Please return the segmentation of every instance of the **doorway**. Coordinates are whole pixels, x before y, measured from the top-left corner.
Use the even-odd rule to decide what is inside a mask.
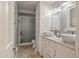
[[[20,15],[19,18],[19,23],[20,29],[19,27],[20,31],[19,30],[20,34],[20,43],[29,43],[27,42],[31,43],[33,39],[34,41],[35,39],[35,17],[33,16],[24,15]]]
[[[18,6],[18,17],[19,15],[18,19],[17,23],[18,22],[17,28],[17,32],[18,32],[20,33],[16,35],[18,35],[18,39],[15,40],[19,41],[19,45],[17,42],[18,46],[18,49],[16,53],[16,57],[27,57],[25,58],[32,57],[39,57],[41,56],[37,53],[36,48],[36,42],[35,44],[36,39],[35,36],[36,38],[35,32],[36,32],[35,28],[36,30],[36,21],[35,17],[36,19],[35,13],[36,15],[35,11],[36,13],[36,3],[38,2],[32,1],[33,2],[27,1],[24,2],[24,1],[21,2],[22,1],[17,2]]]

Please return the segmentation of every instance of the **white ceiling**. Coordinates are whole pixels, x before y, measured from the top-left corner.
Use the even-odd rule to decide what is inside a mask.
[[[36,6],[37,2],[38,1],[18,1],[18,5],[19,9],[32,10],[33,12]],[[42,3],[46,3],[44,4],[51,6],[53,8],[55,8],[59,6],[63,1],[45,1]]]
[[[16,2],[18,3],[18,8],[20,9],[33,10],[34,10],[36,5],[37,1],[20,1]]]

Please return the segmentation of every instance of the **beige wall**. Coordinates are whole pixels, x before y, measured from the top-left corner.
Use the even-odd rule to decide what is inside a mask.
[[[77,41],[77,45],[79,48],[79,2],[77,2],[77,15],[76,16],[77,20],[76,24],[77,28],[77,39],[78,37]]]
[[[41,29],[40,27],[40,33],[47,32],[49,32],[51,27],[51,22],[52,16],[51,18],[52,14],[51,16],[52,13],[50,12],[51,10],[50,11],[51,6],[48,4],[46,3],[48,2],[43,1],[45,2],[40,2],[40,25]]]
[[[1,2],[0,0],[0,57],[13,57],[12,53],[13,55],[13,51],[11,50],[13,50],[14,36],[14,24],[13,26],[14,22],[14,4],[16,3],[12,2],[7,2],[3,1]]]
[[[51,17],[50,10],[51,6],[48,5],[50,4],[45,4],[48,2],[45,2],[41,1],[43,2],[38,2],[36,8],[36,43],[37,49],[41,50],[40,49],[39,46],[40,48],[40,44],[38,43],[42,43],[40,41],[40,33],[47,32],[49,32],[51,27]]]
[[[39,48],[39,40],[40,28],[40,2],[38,2],[36,6],[36,27],[35,25],[36,29],[36,50],[40,49]]]

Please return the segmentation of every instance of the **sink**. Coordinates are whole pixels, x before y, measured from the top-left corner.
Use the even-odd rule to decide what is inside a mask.
[[[61,34],[63,41],[63,42],[73,44],[75,44],[76,36],[75,34]]]
[[[52,37],[53,36],[49,33],[43,33],[44,36],[48,37]]]

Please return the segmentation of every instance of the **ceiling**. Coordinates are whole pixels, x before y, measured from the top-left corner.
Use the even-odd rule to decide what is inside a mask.
[[[52,5],[52,8],[58,8],[61,4],[65,2],[66,1],[57,1],[53,3],[52,3],[51,7]]]
[[[20,9],[33,10],[34,10],[36,5],[37,1],[20,1],[16,2],[18,3],[18,8]]]
[[[37,1],[20,1],[16,2],[18,3],[18,8],[21,9],[30,10],[34,11],[37,3]],[[52,7],[52,8],[56,8],[57,7],[65,1],[44,1],[43,3]]]

